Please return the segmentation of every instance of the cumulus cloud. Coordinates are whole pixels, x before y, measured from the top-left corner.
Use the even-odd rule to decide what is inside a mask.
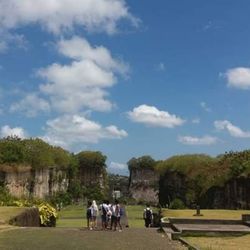
[[[47,101],[42,98],[41,98],[35,93],[29,93],[31,94],[27,94],[26,97],[19,102],[17,103],[13,103],[10,108],[10,111],[13,112],[21,112],[25,113],[28,117],[34,117],[41,112],[48,113],[50,110],[50,105]]]
[[[27,135],[24,129],[20,127],[16,127],[12,128],[10,126],[6,125],[2,127],[1,128],[0,133],[1,137],[14,136],[16,136],[20,138],[24,138],[28,136]]]
[[[173,128],[173,127],[182,125],[185,121],[179,117],[175,116],[177,115],[170,114],[166,111],[161,111],[157,109],[157,108],[153,106],[149,106],[144,104],[134,108],[133,111],[129,111],[128,114],[129,119],[133,121],[133,122],[142,123],[149,126]]]
[[[24,26],[24,25],[37,24],[41,25],[46,30],[55,34],[60,34],[66,31],[72,31],[76,25],[90,31],[104,31],[111,34],[117,31],[117,24],[121,19],[128,20],[132,25],[137,26],[140,21],[129,12],[129,8],[124,0],[35,0],[35,4],[33,0],[0,0],[0,29],[13,29]]]
[[[231,87],[242,89],[250,89],[250,68],[240,67],[236,68],[234,68],[227,70],[227,72],[223,75],[227,78],[228,86]]]
[[[75,36],[72,39],[68,40],[60,40],[57,46],[60,53],[65,56],[78,61],[91,61],[100,67],[107,70],[113,70],[120,73],[125,74],[128,72],[128,65],[119,60],[115,60],[108,49],[102,46],[96,46],[92,47],[86,39]]]
[[[217,130],[226,130],[232,137],[243,138],[250,138],[250,131],[244,131],[240,128],[232,124],[230,121],[226,120],[218,120],[214,122],[214,125]]]
[[[128,74],[129,66],[125,63],[118,59],[113,58],[109,50],[102,46],[91,46],[86,39],[75,36],[68,40],[60,40],[57,45],[59,53],[73,60],[71,63],[64,65],[57,63],[48,66],[37,71],[37,75],[43,79],[44,83],[40,84],[39,88],[40,94],[45,95],[48,101],[44,100],[33,94],[30,94],[19,102],[12,105],[11,110],[14,111],[23,111],[30,116],[34,116],[38,110],[47,111],[51,108],[53,110],[64,113],[72,113],[74,114],[89,109],[99,111],[109,111],[115,106],[108,98],[109,94],[107,90],[109,88],[116,84],[118,75],[126,76]],[[37,101],[37,105],[32,109],[30,104]]]
[[[128,136],[126,131],[121,129],[120,131],[116,126],[112,125],[105,127],[96,122],[90,120],[83,116],[77,115],[64,115],[51,120],[47,121],[47,125],[45,129],[46,133],[42,138],[43,139],[51,144],[58,145],[68,148],[75,144],[82,143],[98,143],[102,139],[121,139]]]
[[[182,144],[191,145],[212,145],[217,143],[218,139],[216,137],[208,136],[199,137],[185,136],[179,136],[178,141],[182,143]]]
[[[0,44],[0,53],[4,53],[8,50],[10,46],[15,45],[17,48],[26,49],[28,43],[24,36],[19,34],[12,34],[8,32],[4,31],[1,30],[1,26],[0,29],[0,35],[1,39]]]

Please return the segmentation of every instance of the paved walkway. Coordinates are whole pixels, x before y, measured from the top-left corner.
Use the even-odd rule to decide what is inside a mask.
[[[170,241],[167,236],[157,233],[156,229],[141,229],[129,228],[125,229],[121,232],[105,231],[92,231],[84,229],[74,228],[21,228],[7,232],[0,232],[0,249],[3,250],[39,250],[43,249],[50,250],[58,249],[62,250],[71,249],[78,250],[82,249],[87,250],[108,250],[112,249],[121,250],[172,250],[182,250],[187,249],[176,241]]]

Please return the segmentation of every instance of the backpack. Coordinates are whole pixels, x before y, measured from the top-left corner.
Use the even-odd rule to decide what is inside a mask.
[[[120,207],[120,216],[124,215],[124,212],[122,207]]]
[[[152,215],[152,214],[151,210],[147,209],[146,210],[145,215],[146,219],[151,219]]]
[[[102,211],[103,215],[107,216],[105,215],[107,215],[107,211],[102,203]]]
[[[87,216],[88,218],[91,217],[92,213],[91,215],[91,208],[87,208]]]

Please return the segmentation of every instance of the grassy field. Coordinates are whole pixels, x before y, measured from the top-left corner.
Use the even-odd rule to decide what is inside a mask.
[[[13,207],[0,207],[0,224],[8,224],[8,221],[13,217],[21,213],[25,210],[25,208]]]
[[[250,235],[244,235],[246,236],[232,237],[185,237],[186,240],[191,243],[195,246],[202,250],[249,250],[250,248]]]
[[[188,209],[178,210],[164,209],[163,212],[163,216],[166,217],[175,217],[190,218],[209,219],[241,219],[241,215],[244,214],[250,214],[250,210],[205,210],[201,210],[201,214],[204,216],[201,216],[197,217],[193,215],[197,212],[194,210]]]

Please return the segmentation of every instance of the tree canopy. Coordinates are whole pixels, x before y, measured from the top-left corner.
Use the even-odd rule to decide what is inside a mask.
[[[151,169],[153,170],[156,164],[156,162],[152,157],[148,155],[145,155],[138,158],[133,157],[133,158],[129,160],[127,164],[130,171],[134,169]]]
[[[34,169],[53,167],[60,168],[65,168],[69,166],[71,161],[71,154],[67,151],[59,147],[55,147],[50,145],[39,138],[21,139],[17,137],[9,137],[0,139],[0,164],[9,164],[7,165],[19,164],[31,166]]]

